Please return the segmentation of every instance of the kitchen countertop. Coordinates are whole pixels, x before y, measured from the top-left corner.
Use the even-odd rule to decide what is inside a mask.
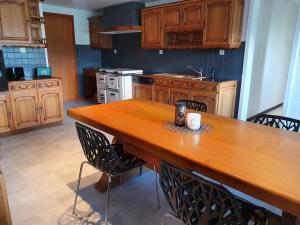
[[[221,80],[217,79],[213,80],[209,78],[201,80],[199,79],[194,79],[198,77],[197,76],[184,74],[165,73],[164,73],[159,73],[155,74],[141,74],[143,75],[136,74],[133,76],[140,77],[146,77],[153,78],[155,79],[156,77],[161,78],[166,78],[177,79],[191,81],[198,82],[213,83],[217,83],[231,81],[233,80]]]
[[[55,77],[51,76],[53,77],[42,78],[38,78],[34,76],[30,77],[28,77],[30,76],[26,77],[23,79],[10,80],[8,81],[9,83],[12,82],[30,81],[45,80],[57,79],[61,79],[62,78]]]

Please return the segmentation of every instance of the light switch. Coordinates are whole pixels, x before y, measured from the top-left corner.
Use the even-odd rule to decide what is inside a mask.
[[[220,49],[219,51],[219,55],[224,56],[225,54],[225,50],[224,49]]]
[[[117,51],[119,50],[115,49],[113,50],[114,54],[117,54],[119,52]]]
[[[164,54],[164,51],[163,50],[159,50],[159,54],[162,55]]]

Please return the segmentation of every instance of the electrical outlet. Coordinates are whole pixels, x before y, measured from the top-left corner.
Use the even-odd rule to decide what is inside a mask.
[[[116,50],[115,48],[113,51],[114,54],[117,54],[118,52],[117,48]]]
[[[164,53],[164,51],[163,50],[159,50],[159,55],[163,55]]]
[[[219,51],[219,55],[224,56],[225,54],[225,50],[224,49],[220,49]]]
[[[20,48],[20,52],[22,53],[26,53],[26,51],[27,53],[26,48]]]

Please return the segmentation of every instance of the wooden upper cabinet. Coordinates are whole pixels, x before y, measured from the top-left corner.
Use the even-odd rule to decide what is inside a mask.
[[[142,27],[143,35],[142,48],[166,48],[170,49],[199,48],[240,48],[241,39],[244,5],[244,0],[189,0],[155,7],[142,10]]]
[[[28,10],[27,0],[0,0],[0,39],[3,44],[13,44],[15,43],[22,44],[20,43],[27,44],[31,43],[31,35],[30,20]]]
[[[156,9],[146,10],[142,11],[142,47],[145,48],[158,48],[162,47],[163,40],[162,33],[162,12],[160,8],[154,8]]]
[[[182,24],[185,25],[192,25],[203,26],[204,7],[204,1],[198,1],[196,2],[186,3],[182,5]]]
[[[101,17],[97,16],[93,17],[88,18],[89,22],[89,30],[90,40],[90,44],[92,48],[108,49],[112,49],[112,35],[108,34],[102,34],[98,33],[101,22]]]
[[[189,26],[189,29],[191,29],[190,26],[195,26],[195,24],[199,30],[199,26],[203,26],[204,3],[204,1],[197,1],[195,2],[191,2],[178,4],[173,6],[167,6],[163,8],[163,23],[164,29],[179,30],[181,30],[185,28],[185,26]]]
[[[16,91],[12,93],[11,94],[11,103],[14,120],[14,125],[15,129],[19,129],[36,126],[40,124],[39,108],[38,103],[38,97],[36,91],[37,90],[28,90],[24,91]]]
[[[243,14],[244,2],[243,0],[206,0],[205,16],[204,23],[205,23],[203,43],[205,46],[218,47],[239,47],[241,39],[242,25]]]
[[[177,4],[176,6],[171,6],[163,8],[163,24],[165,29],[171,28],[175,26],[179,26],[181,23],[181,14],[182,16],[181,10],[181,6],[180,8]]]
[[[63,120],[63,103],[61,89],[59,88],[48,88],[50,89],[38,90],[38,95],[40,106],[41,119],[41,123],[44,124],[61,121]]]
[[[0,92],[0,133],[11,131],[13,127],[12,116],[10,102],[9,94],[1,94]]]

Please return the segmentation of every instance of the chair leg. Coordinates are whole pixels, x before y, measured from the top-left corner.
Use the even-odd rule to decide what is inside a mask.
[[[157,204],[159,210],[160,208],[160,199],[159,192],[158,179],[158,175],[155,164],[153,168],[154,168],[155,176],[155,180],[156,190]]]
[[[166,221],[167,218],[170,217],[182,223],[182,224],[184,223],[180,220],[174,215],[170,213],[168,213],[164,215],[161,220],[161,225],[165,225]]]
[[[75,197],[73,208],[73,210],[72,214],[75,214],[76,207],[77,201],[78,196],[79,192],[80,185],[82,172],[84,164],[88,163],[89,162],[85,161],[81,163],[79,173],[77,184],[76,192]]]
[[[108,176],[108,181],[107,194],[107,198],[105,216],[105,225],[109,225],[108,221],[109,209],[110,193],[111,180],[111,176],[110,175],[106,175]]]

